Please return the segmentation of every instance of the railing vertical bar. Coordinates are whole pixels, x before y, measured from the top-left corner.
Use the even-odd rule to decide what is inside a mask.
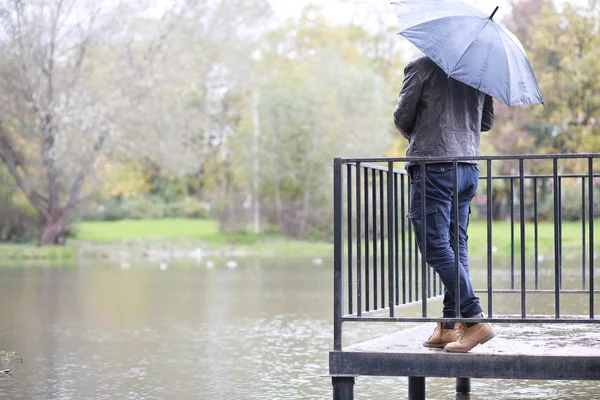
[[[559,176],[558,181],[558,212],[559,232],[558,230],[559,236],[559,256],[560,260],[559,267],[559,286],[562,291],[563,273],[562,265],[563,245],[562,236],[563,236],[562,213],[562,177]]]
[[[487,188],[486,186],[487,194],[487,264],[488,310],[488,318],[493,318],[493,279],[492,266],[493,262],[492,243],[492,221],[493,217],[492,186],[492,160],[487,160]]]
[[[369,292],[370,276],[369,271],[370,255],[369,253],[370,247],[369,228],[370,230],[369,221],[369,210],[370,212],[369,203],[369,169],[364,167],[364,194],[365,200],[364,204],[365,226],[364,233],[365,231],[365,265],[364,269],[365,275],[364,289],[365,293],[365,309],[369,312]],[[359,310],[361,309],[359,304]]]
[[[559,227],[560,221],[557,219],[561,217],[558,210],[559,206],[558,173],[558,158],[553,158],[553,184],[554,206],[554,241],[555,275],[555,318],[560,318],[560,270]]]
[[[595,319],[594,302],[594,291],[595,283],[594,268],[595,256],[594,227],[594,160],[590,157],[588,160],[588,187],[589,191],[588,196],[589,210],[588,214],[589,222],[589,227],[588,231],[589,237],[589,286],[590,319]]]
[[[586,244],[586,178],[582,176],[581,196],[582,202],[581,200],[582,208],[582,290],[585,290],[586,286],[586,251],[587,253]]]
[[[405,179],[404,175],[400,175],[400,195],[401,199],[400,203],[401,207],[401,235],[402,257],[401,261],[402,263],[402,304],[406,304],[407,300],[406,295],[406,236],[406,223],[405,196]]]
[[[381,308],[385,307],[385,293],[386,295],[385,286],[385,215],[384,192],[384,173],[382,169],[379,172],[380,182],[379,180],[380,203],[380,258],[381,256],[380,265],[380,276],[381,298],[381,303],[380,301]]]
[[[408,233],[407,237],[408,245],[408,251],[407,255],[408,263],[408,280],[407,284],[408,290],[408,301],[411,302],[413,301],[413,286],[412,288],[413,274],[412,264],[413,260],[412,258],[413,248],[413,227],[412,222],[408,218]],[[408,181],[409,194],[407,198],[407,207],[410,213],[412,205],[412,201],[411,192],[410,188],[413,183],[411,178],[409,176]]]
[[[342,163],[340,158],[334,158],[334,169],[333,173],[334,177],[334,261],[334,351],[341,351],[342,347],[342,318],[343,296],[342,292],[343,288],[343,277],[342,273],[343,263],[343,218],[342,201],[343,197],[342,178]]]
[[[377,177],[376,171],[374,168],[372,171],[372,202],[373,236],[373,283],[373,310],[378,310],[377,295],[377,280],[378,276],[377,271],[377,263],[378,259],[377,254],[378,250],[377,231],[377,186],[376,187]]]
[[[352,164],[346,164],[347,192],[347,247],[348,257],[347,262],[348,284],[348,307],[349,313],[353,313],[352,294],[352,290],[353,248],[353,225],[352,221],[353,217],[352,196]],[[358,167],[357,169],[357,176],[358,174]]]
[[[361,212],[362,210],[362,206],[361,202],[362,198],[361,187],[362,189],[361,180],[361,166],[359,161],[356,165],[356,239],[357,257],[356,261],[357,281],[357,302],[358,316],[361,316],[362,312],[361,305],[362,299],[361,295],[362,289],[362,247],[361,236],[362,226],[361,228],[362,218]]]
[[[514,180],[512,177],[510,180],[510,203],[511,225],[511,289],[515,290],[515,231],[514,227],[515,223],[514,216]]]
[[[535,177],[533,178],[534,214],[534,248],[535,282],[535,289],[538,290],[539,288],[539,239],[538,224],[539,220],[538,209],[538,201],[537,182],[537,178]]]
[[[416,236],[415,235],[414,242],[414,276],[415,280],[414,284],[415,296],[415,300],[417,301],[421,298],[422,294],[419,290],[419,254],[417,240]]]
[[[525,208],[525,197],[524,190],[525,192],[524,177],[524,159],[520,158],[519,161],[519,196],[520,208],[519,212],[520,222],[520,239],[521,273],[521,317],[525,319],[526,313],[526,245]]]
[[[421,292],[422,316],[427,318],[427,300],[426,296],[427,284],[426,266],[427,252],[427,243],[426,198],[427,197],[426,193],[427,187],[426,188],[427,177],[426,164],[423,162],[420,163],[421,175],[421,222],[422,226],[421,233],[421,245],[420,247],[422,255],[421,259],[422,265],[421,264],[422,282]]]
[[[460,306],[461,304],[461,294],[460,290],[461,278],[459,258],[460,249],[459,232],[459,220],[458,187],[458,162],[454,161],[453,164],[453,196],[454,222],[455,220],[454,229],[454,241],[453,245],[454,249],[454,262],[456,281],[455,301],[456,307],[456,317],[460,318],[461,314]]]
[[[436,297],[438,293],[437,275],[438,274],[434,271],[432,271],[433,287],[433,296]],[[431,267],[430,269],[432,269]]]
[[[394,318],[394,285],[395,281],[394,276],[394,217],[394,177],[393,162],[388,162],[387,185],[387,233],[388,255],[388,294],[389,316]]]
[[[432,268],[430,268],[426,263],[425,267],[427,271],[427,293],[425,297],[424,295],[424,298],[428,298],[432,296],[432,276],[431,272]]]
[[[394,173],[394,211],[395,215],[394,222],[394,252],[395,260],[394,264],[395,282],[395,303],[396,305],[400,304],[400,281],[399,274],[400,276],[399,265],[399,220],[400,216],[398,214],[399,210],[398,185],[398,174]]]

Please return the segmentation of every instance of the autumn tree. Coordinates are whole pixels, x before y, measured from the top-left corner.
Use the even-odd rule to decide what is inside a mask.
[[[336,156],[353,156],[382,155],[390,142],[389,124],[394,90],[386,84],[380,73],[379,63],[371,57],[374,40],[370,33],[356,26],[332,26],[320,14],[318,9],[308,7],[299,18],[286,22],[285,27],[273,31],[261,47],[260,58],[254,67],[260,129],[258,152],[251,152],[254,133],[251,108],[249,103],[239,134],[231,140],[236,169],[235,178],[241,193],[251,193],[251,183],[255,178],[251,167],[254,156],[260,159],[259,192],[264,218],[282,233],[305,237],[313,231],[326,231],[329,225],[331,206],[331,160]]]
[[[0,55],[0,157],[20,189],[35,208],[44,222],[44,229],[39,242],[43,245],[63,243],[71,218],[73,209],[82,198],[82,191],[86,178],[95,167],[97,158],[113,129],[112,116],[114,109],[106,105],[119,102],[112,94],[98,91],[87,79],[94,72],[94,64],[90,56],[96,43],[97,21],[100,11],[100,1],[42,0],[30,2],[19,0],[4,0],[0,7]]]

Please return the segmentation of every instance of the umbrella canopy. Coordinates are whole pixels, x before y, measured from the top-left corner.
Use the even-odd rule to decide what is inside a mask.
[[[524,49],[519,40],[507,29],[494,21],[493,17],[498,8],[489,15],[470,5],[457,0],[403,0],[394,2],[400,27],[400,34],[406,38],[444,70],[449,76],[496,98],[510,106],[525,104],[538,104],[543,102],[536,79]]]

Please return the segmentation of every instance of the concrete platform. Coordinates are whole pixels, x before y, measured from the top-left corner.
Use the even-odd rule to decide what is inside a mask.
[[[424,324],[416,327],[362,343],[346,347],[340,352],[330,352],[330,374],[339,376],[348,375],[435,377],[526,379],[587,380],[600,380],[600,330],[597,325],[589,324],[562,325],[498,324],[494,325],[497,336],[486,344],[478,346],[469,353],[463,354],[451,354],[438,349],[429,349],[422,346],[422,341],[430,335],[434,328],[435,324]]]

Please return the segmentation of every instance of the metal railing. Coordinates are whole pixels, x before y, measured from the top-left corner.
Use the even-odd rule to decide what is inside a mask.
[[[395,168],[407,162],[422,165],[439,162],[457,163],[476,160],[481,167],[480,189],[473,203],[485,204],[485,221],[487,234],[486,245],[487,289],[476,289],[487,302],[486,321],[508,323],[596,323],[594,304],[595,297],[594,276],[595,259],[594,242],[594,182],[600,175],[594,172],[594,163],[600,154],[571,154],[567,155],[539,155],[445,158],[406,158],[334,159],[334,350],[342,350],[342,323],[347,322],[435,322],[442,318],[430,316],[428,303],[441,298],[443,289],[441,281],[425,261],[426,255],[419,252],[416,239],[407,215],[411,205],[409,192],[410,178],[404,169]],[[569,188],[580,185],[580,215],[574,220],[581,225],[581,289],[568,289],[563,286],[563,191],[566,181],[571,181]],[[504,223],[492,219],[494,184],[507,185],[510,226],[510,288],[496,288],[494,284],[494,223]],[[542,289],[539,282],[540,188],[551,190],[551,216],[545,215],[553,227],[553,289]],[[585,315],[561,315],[561,298],[563,294],[585,295],[589,297],[589,312]],[[494,293],[520,294],[521,315],[495,315]],[[528,295],[554,294],[554,314],[527,314]],[[584,169],[579,173],[564,173],[562,164],[569,164],[569,169]],[[458,249],[458,223],[455,226],[453,249]],[[455,251],[455,273],[459,276],[459,252]],[[498,168],[513,165],[513,171],[493,173]],[[457,318],[446,321],[464,322],[457,305]],[[528,227],[533,228],[533,238],[528,240],[525,232]],[[426,209],[426,196],[421,196],[421,210]],[[527,278],[531,272],[535,277],[530,289]],[[520,257],[518,268],[516,259],[517,239]],[[454,209],[458,210],[458,196],[454,195]],[[415,315],[415,306],[420,306],[419,315]],[[421,180],[424,192],[426,178]],[[457,189],[455,171],[454,194]],[[533,253],[526,247],[533,244]],[[422,213],[424,227],[426,214]]]

